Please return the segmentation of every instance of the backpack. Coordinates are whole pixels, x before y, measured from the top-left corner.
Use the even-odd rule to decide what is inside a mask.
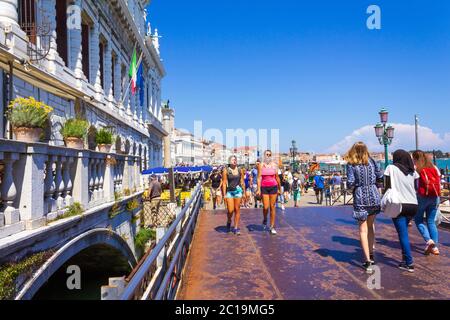
[[[295,179],[293,180],[292,189],[295,191],[299,190],[299,179]]]
[[[419,190],[419,195],[427,197],[441,197],[441,192],[440,175],[435,167],[430,168],[423,168],[420,174]]]

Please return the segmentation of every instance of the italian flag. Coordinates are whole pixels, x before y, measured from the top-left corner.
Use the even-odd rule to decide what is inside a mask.
[[[134,48],[133,53],[133,54],[130,66],[129,75],[131,78],[131,91],[133,95],[135,95],[137,91],[137,59],[136,48]]]

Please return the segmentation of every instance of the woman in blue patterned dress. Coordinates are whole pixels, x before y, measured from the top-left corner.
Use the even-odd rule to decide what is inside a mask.
[[[371,273],[375,270],[371,266],[375,264],[373,251],[375,238],[374,231],[375,216],[381,212],[381,198],[377,184],[383,183],[383,175],[377,163],[370,157],[367,146],[363,142],[358,142],[351,147],[346,156],[347,164],[347,185],[349,189],[353,189],[353,208],[353,218],[357,220],[359,224],[359,230],[362,249],[364,254],[365,262],[363,266],[367,273]]]

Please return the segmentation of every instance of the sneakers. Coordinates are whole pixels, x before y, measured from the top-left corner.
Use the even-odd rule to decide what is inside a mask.
[[[403,262],[401,263],[400,263],[398,267],[402,270],[405,271],[412,273],[414,272],[414,266],[412,265],[408,265],[404,262]]]
[[[262,224],[263,226],[263,227],[264,232],[267,228],[267,220],[263,220]]]
[[[435,255],[440,255],[440,253],[437,247],[434,247],[431,251],[432,254]]]
[[[234,230],[234,234],[237,235],[241,235],[240,229],[239,228],[235,228]]]
[[[426,247],[424,251],[425,256],[426,255],[429,255],[436,247],[435,248],[435,244],[433,240],[429,240],[426,245]]]
[[[277,233],[275,229],[276,228],[271,228],[270,231],[271,235],[276,235]]]
[[[366,261],[362,266],[363,268],[367,274],[371,274],[375,272],[372,266],[373,266],[372,262],[370,261]]]
[[[282,211],[285,211],[285,206],[283,204],[281,207]]]
[[[370,261],[372,265],[376,265],[376,263],[374,259],[374,254],[370,254]]]

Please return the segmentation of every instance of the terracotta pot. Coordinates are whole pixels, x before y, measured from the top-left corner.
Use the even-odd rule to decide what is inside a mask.
[[[76,149],[84,149],[84,140],[79,138],[71,137],[69,137],[65,139],[66,147]]]
[[[16,140],[29,143],[35,143],[40,141],[41,133],[42,135],[43,129],[41,128],[34,128],[20,127],[16,127],[18,128],[13,128],[13,131],[16,137]]]
[[[109,144],[99,144],[98,146],[99,152],[106,153],[110,153],[111,147],[113,145]]]

